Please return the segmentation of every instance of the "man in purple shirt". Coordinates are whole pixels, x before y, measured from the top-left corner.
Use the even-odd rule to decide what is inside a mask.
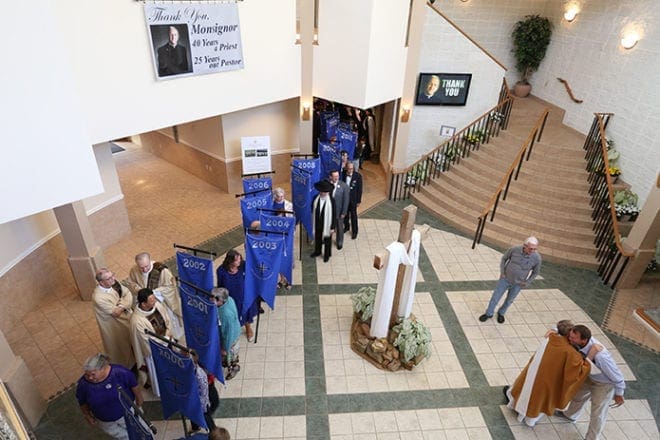
[[[504,323],[505,319],[504,315],[515,299],[523,287],[527,287],[536,277],[539,274],[541,266],[541,256],[537,253],[538,247],[538,239],[532,236],[527,238],[524,242],[522,246],[515,246],[507,250],[502,257],[500,264],[500,278],[495,288],[487,308],[486,312],[479,317],[479,321],[484,322],[492,317],[498,304],[505,292],[508,292],[505,302],[499,309],[497,313],[497,323]]]
[[[76,397],[86,420],[90,425],[97,425],[112,438],[128,440],[123,408],[118,395],[118,387],[121,386],[129,396],[134,397],[136,405],[141,406],[143,402],[143,398],[135,377],[131,371],[120,365],[110,364],[108,356],[100,353],[87,359],[84,365],[84,374],[78,381],[76,391]]]

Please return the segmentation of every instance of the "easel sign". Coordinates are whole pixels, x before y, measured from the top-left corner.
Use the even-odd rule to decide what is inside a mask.
[[[271,157],[270,136],[256,136],[254,137],[242,137],[241,140],[242,160],[243,174],[269,173],[272,169],[271,164]]]

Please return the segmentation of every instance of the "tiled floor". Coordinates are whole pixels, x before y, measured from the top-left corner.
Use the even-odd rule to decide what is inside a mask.
[[[505,324],[497,324],[493,318],[484,323],[479,322],[478,317],[486,308],[491,296],[491,291],[467,291],[446,293],[490,386],[501,386],[513,383],[523,367],[527,364],[531,355],[536,351],[546,331],[562,319],[570,319],[574,322],[584,324],[592,330],[592,334],[609,349],[627,381],[636,380],[632,372],[612,343],[600,329],[578,306],[558,289],[531,289],[522,291],[507,312]]]
[[[627,370],[626,404],[612,413],[606,428],[606,439],[659,439],[657,424],[660,401],[660,364],[658,355],[611,334],[603,334],[597,325],[605,314],[611,292],[601,286],[594,272],[544,263],[543,278],[536,281],[533,290],[524,291],[511,309],[506,324],[480,323],[475,319],[483,310],[495,280],[501,251],[481,246],[472,254],[468,241],[420,209],[416,223],[433,226],[421,250],[415,313],[432,328],[435,356],[423,362],[415,371],[386,375],[358,358],[346,346],[347,327],[351,312],[347,296],[362,286],[377,283],[371,258],[396,236],[400,211],[405,203],[373,203],[383,196],[385,186],[372,169],[365,172],[370,193],[364,205],[374,207],[361,215],[361,232],[357,240],[347,239],[343,251],[334,251],[330,263],[309,259],[310,245],[303,245],[302,260],[296,260],[293,289],[279,291],[275,310],[262,315],[258,344],[247,345],[243,335],[242,372],[223,389],[220,407],[215,415],[219,424],[229,429],[234,439],[258,438],[287,439],[468,439],[577,438],[584,429],[582,421],[575,425],[549,420],[533,430],[519,425],[503,405],[501,385],[518,373],[538,344],[538,338],[560,315],[588,324]],[[207,204],[222,207],[223,219],[206,219],[199,232],[180,233],[189,245],[215,250],[221,258],[226,249],[243,246],[242,233],[236,226],[238,211],[235,198],[211,197],[213,190],[191,176],[141,152],[128,150],[119,171],[124,189],[133,199],[128,209],[138,245],[122,243],[123,250],[110,252],[118,266],[127,271],[134,254],[145,245],[159,260],[172,257],[171,243],[180,238],[150,239],[152,233],[169,234],[179,230],[180,208],[189,197],[160,180],[166,191],[138,192],[151,168],[168,175],[167,181],[190,186]],[[96,439],[104,437],[83,421],[71,389],[52,401],[36,432],[38,439]],[[184,434],[180,420],[163,421],[159,402],[147,402],[144,409],[159,428],[158,439],[174,439]],[[150,213],[159,213],[162,226],[155,231],[149,228]],[[72,308],[80,319],[91,316],[82,303]],[[87,349],[95,351],[94,341],[89,341]],[[143,206],[154,196],[154,206]],[[481,355],[491,353],[486,363]]]
[[[658,430],[647,400],[632,400],[628,399],[622,407],[610,409],[608,416],[608,421],[603,431],[604,440],[623,439],[637,439],[642,440],[658,439]],[[578,440],[584,438],[589,424],[589,408],[588,405],[575,424],[570,422],[565,419],[558,417],[542,418],[534,428],[530,428],[518,421],[514,412],[502,404],[501,409],[517,440],[536,439]]]

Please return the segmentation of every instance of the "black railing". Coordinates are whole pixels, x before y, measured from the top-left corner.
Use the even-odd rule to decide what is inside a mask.
[[[540,141],[543,133],[549,112],[547,107],[540,116],[512,162],[486,206],[482,211],[478,218],[478,223],[472,245],[473,250],[481,240],[488,216],[490,215],[490,220],[492,223],[500,200],[506,200],[512,180],[517,180],[524,160],[528,162],[535,142]]]
[[[613,113],[595,113],[595,117],[584,144],[585,156],[588,171],[589,193],[591,197],[592,217],[594,221],[593,229],[595,233],[596,258],[599,264],[598,273],[605,284],[612,288],[615,287],[627,265],[634,253],[625,251],[622,246],[621,237],[617,222],[613,192],[612,179],[608,172],[609,168],[605,130]]]
[[[403,170],[391,169],[388,199],[395,201],[409,198],[410,194],[418,191],[441,173],[449,170],[451,166],[459,164],[462,158],[469,157],[471,151],[479,150],[480,145],[488,143],[492,137],[499,136],[500,130],[504,130],[508,127],[513,99],[505,79],[502,85],[499,97],[499,103],[452,137],[435,148],[416,162]]]

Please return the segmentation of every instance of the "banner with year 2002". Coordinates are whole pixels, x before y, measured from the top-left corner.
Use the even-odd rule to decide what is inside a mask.
[[[148,26],[153,58],[157,79],[170,79],[174,77],[195,75],[242,69],[244,68],[238,10],[237,3],[214,3],[194,4],[190,3],[175,3],[170,4],[150,3],[144,5],[146,22]]]

